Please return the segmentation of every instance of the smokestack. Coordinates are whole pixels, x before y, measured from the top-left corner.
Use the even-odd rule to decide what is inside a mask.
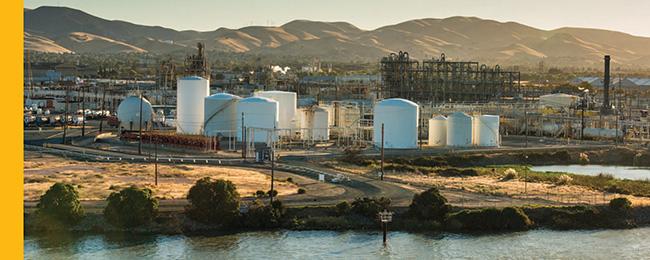
[[[604,113],[608,113],[611,107],[610,104],[609,92],[610,78],[610,56],[605,54],[604,59],[604,79],[603,83],[604,89],[604,95],[603,99],[602,110]]]

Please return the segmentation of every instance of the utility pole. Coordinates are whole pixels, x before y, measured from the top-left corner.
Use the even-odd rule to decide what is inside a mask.
[[[380,165],[381,171],[381,178],[380,178],[383,182],[384,178],[384,123],[382,123],[381,132],[381,161]]]
[[[583,92],[583,97],[581,103],[582,108],[581,111],[581,128],[580,139],[583,140],[585,140],[584,139],[585,119],[584,118],[586,106],[587,105],[586,98],[586,92]]]
[[[142,122],[143,104],[143,97],[141,92],[139,96],[140,98],[139,117],[139,134],[138,151],[138,155],[141,155],[142,153]]]
[[[242,154],[242,158],[245,159],[246,159],[246,141],[245,143],[246,135],[246,130],[244,124],[244,112],[242,112],[241,117],[241,136]]]
[[[81,136],[84,137],[85,135],[85,127],[86,123],[85,110],[85,90],[84,86],[81,86],[82,96],[82,129]]]
[[[101,111],[100,116],[99,133],[101,134],[103,130],[103,123],[106,115],[104,114],[105,108],[105,102],[106,88],[104,87],[102,92]],[[109,87],[111,83],[111,82],[109,79]]]
[[[63,128],[62,143],[65,144],[66,144],[67,131],[68,120],[69,100],[69,84],[65,83],[63,84],[66,84],[66,89],[65,108],[63,124]]]
[[[155,186],[159,185],[158,184],[158,160],[157,149],[158,145],[157,144],[157,139],[154,144],[154,163],[155,181]]]
[[[524,91],[524,110],[525,128],[525,147],[528,147],[528,123],[527,108],[526,95]]]
[[[274,143],[272,140],[271,151],[271,187],[269,197],[270,195],[270,205],[272,206],[274,195],[274,174],[275,162]],[[276,129],[274,126],[273,133],[274,135],[276,130]]]

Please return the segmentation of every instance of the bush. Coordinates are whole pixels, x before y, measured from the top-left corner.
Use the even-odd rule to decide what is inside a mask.
[[[479,175],[477,171],[473,169],[465,169],[461,171],[461,170],[453,168],[446,168],[448,169],[438,170],[437,174],[444,177],[456,177],[473,176],[477,176]]]
[[[261,228],[275,228],[280,226],[282,218],[285,214],[286,210],[281,201],[275,199],[271,205],[265,205],[259,200],[255,200],[249,208],[248,212],[244,214],[244,226],[248,228],[258,229]]]
[[[629,210],[630,209],[632,204],[630,200],[624,197],[620,197],[622,198],[615,198],[611,200],[610,199],[609,205],[610,209],[621,211]]]
[[[297,191],[298,194],[305,194],[306,192],[307,191],[303,188],[299,188]]]
[[[108,203],[103,212],[105,217],[108,222],[114,225],[124,227],[133,227],[149,223],[154,219],[157,214],[158,206],[158,200],[153,197],[153,192],[149,189],[140,189],[136,187],[130,187],[117,192],[111,193],[107,199]]]
[[[84,216],[84,211],[79,201],[79,196],[77,191],[72,184],[54,183],[40,198],[40,200],[37,206],[36,214],[39,224],[42,224],[46,227],[50,227],[67,226],[75,224]]]
[[[288,177],[286,180],[286,182],[293,183],[293,178],[292,177]]]
[[[451,210],[451,206],[447,203],[447,199],[440,194],[437,188],[431,188],[419,194],[415,194],[411,204],[409,207],[409,214],[421,220],[435,220],[439,221],[443,220],[447,213]]]
[[[269,190],[267,193],[268,196],[271,197],[277,197],[278,193],[277,190],[273,189],[275,190]]]
[[[336,205],[336,212],[338,216],[341,216],[349,214],[351,210],[351,204],[346,201],[342,201]]]
[[[533,224],[529,217],[519,208],[507,207],[502,209],[492,208],[488,208],[480,210],[464,210],[449,216],[447,220],[448,227],[453,229],[472,230],[526,230],[532,227]]]
[[[197,181],[195,185],[190,188],[187,198],[191,204],[186,209],[188,216],[193,219],[205,223],[222,225],[227,225],[233,223],[239,216],[239,208],[240,198],[235,186],[232,182],[220,179],[212,181],[208,176]]]
[[[580,153],[579,156],[579,163],[584,165],[589,163],[590,161],[588,154],[584,153]]]
[[[561,174],[560,177],[559,175],[556,181],[556,184],[561,185],[570,185],[573,180],[574,179],[565,174]]]
[[[389,198],[382,197],[378,199],[374,198],[367,198],[358,198],[353,201],[351,208],[351,212],[368,218],[375,219],[380,211],[387,210],[391,202]]]
[[[502,179],[504,181],[516,179],[518,178],[518,174],[516,170],[512,168],[509,168],[504,171],[504,175]]]

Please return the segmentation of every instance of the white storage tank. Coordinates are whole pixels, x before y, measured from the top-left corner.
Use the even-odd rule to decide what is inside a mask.
[[[461,112],[457,112],[450,114],[447,118],[447,146],[460,147],[467,147],[472,146],[473,140],[473,118],[465,113]]]
[[[274,127],[277,127],[279,116],[279,105],[277,101],[268,98],[255,96],[257,97],[250,97],[239,100],[237,107],[237,139],[241,141],[242,139],[242,123],[241,118],[243,112],[244,120],[244,127],[251,129],[247,131],[247,140],[255,142],[268,142],[272,140],[277,140],[277,136],[272,132]]]
[[[446,146],[447,142],[447,118],[441,115],[437,115],[430,119],[429,118],[428,141],[428,146]]]
[[[377,147],[381,147],[382,143],[381,133],[382,125],[384,123],[384,148],[410,149],[417,148],[419,106],[415,103],[406,99],[394,98],[379,101],[374,107],[373,139],[374,143]]]
[[[296,122],[297,106],[297,95],[295,92],[277,91],[261,91],[254,94],[256,96],[268,98],[275,100],[279,103],[279,123],[277,128],[283,129],[287,129],[296,128],[300,122]],[[288,131],[282,131],[282,133],[287,134],[291,133]]]
[[[137,96],[129,96],[122,101],[119,105],[117,109],[117,115],[120,129],[128,131],[139,131],[140,115],[140,104],[141,99]],[[151,103],[146,99],[142,97],[142,129],[144,130],[149,129],[152,125],[152,121],[153,109]]]
[[[204,109],[204,134],[208,136],[215,136],[220,135],[226,137],[234,137],[237,133],[237,122],[238,118],[237,113],[237,104],[241,97],[226,93],[219,93],[206,97],[204,101],[205,106]]]
[[[189,76],[178,79],[177,92],[176,123],[177,133],[190,134],[202,134],[204,118],[204,100],[209,94],[209,82],[207,79],[197,76]]]
[[[476,127],[474,131],[476,131],[475,137],[477,138],[476,145],[484,147],[497,147],[500,145],[499,122],[499,115],[481,115],[475,118],[476,122],[477,120]]]
[[[329,140],[329,113],[327,109],[320,107],[310,107],[312,108],[299,109],[299,115],[301,124],[302,139],[305,140],[320,141],[324,141]]]

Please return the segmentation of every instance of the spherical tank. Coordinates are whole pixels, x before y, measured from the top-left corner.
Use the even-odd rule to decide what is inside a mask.
[[[141,99],[137,96],[129,96],[120,103],[117,109],[117,115],[121,129],[129,131],[139,131],[140,115],[140,111]],[[142,129],[144,130],[149,129],[152,125],[152,119],[153,111],[151,103],[146,99],[142,97]]]
[[[279,123],[277,127],[281,129],[287,129],[296,128],[299,122],[296,122],[295,118],[297,113],[297,95],[295,92],[277,91],[261,91],[254,94],[256,96],[268,98],[275,100],[279,103]],[[282,131],[283,134],[290,134],[290,131]]]
[[[237,103],[241,98],[238,96],[226,93],[218,93],[213,95],[206,97],[204,101],[205,106],[204,111],[204,133],[208,136],[215,136],[219,135],[227,137],[232,137],[236,136],[237,130]]]
[[[447,118],[441,115],[437,115],[429,120],[428,139],[428,146],[445,146],[447,142]]]
[[[457,112],[450,114],[447,118],[447,146],[464,147],[468,147],[472,145],[473,141],[473,118],[465,113],[461,112]]]
[[[243,125],[247,130],[246,133],[246,140],[256,142],[268,142],[272,140],[277,140],[277,136],[272,132],[275,126],[277,129],[279,114],[278,115],[279,105],[277,101],[263,97],[249,97],[240,100],[237,105],[237,136],[238,140],[242,140],[242,113],[244,118]]]
[[[500,142],[499,125],[499,115],[482,115],[474,119],[478,119],[478,128],[476,129],[477,133],[476,135],[477,139],[476,143],[478,146],[489,147],[495,147],[499,146]]]
[[[383,100],[377,103],[374,108],[373,139],[374,143],[377,147],[381,147],[382,143],[382,123],[384,126],[384,148],[389,148],[406,149],[417,148],[417,136],[418,128],[419,106],[415,103],[405,99],[395,98]]]
[[[178,133],[189,134],[202,134],[204,119],[204,100],[209,94],[209,82],[207,79],[197,76],[189,76],[178,79],[177,90],[176,124]]]

